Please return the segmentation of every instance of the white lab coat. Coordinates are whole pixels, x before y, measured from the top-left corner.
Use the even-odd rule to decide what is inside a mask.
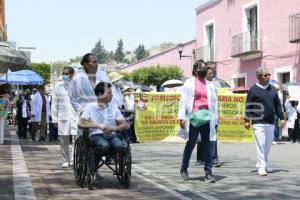
[[[84,72],[78,74],[72,79],[70,89],[70,95],[71,103],[77,114],[80,114],[83,110],[85,105],[88,103],[97,101],[97,99],[94,92],[94,89],[91,84],[86,73]],[[105,82],[111,83],[111,82],[106,72],[102,71],[98,71],[96,74],[96,84],[102,81]]]
[[[32,96],[31,115],[34,115],[34,117],[31,117],[31,121],[34,122],[41,122],[42,108],[42,103],[43,105],[42,98],[41,94],[38,91]],[[47,96],[45,96],[46,102],[46,122],[49,123],[49,116],[51,115],[50,110],[50,105],[49,100]]]
[[[194,101],[195,81],[195,77],[190,77],[192,78],[187,79],[184,84],[182,90],[181,97],[179,105],[178,119],[182,120],[186,120],[187,124],[186,122],[187,127],[186,128],[185,133],[189,133],[189,120],[192,113]],[[208,107],[212,118],[210,121],[210,140],[212,141],[216,141],[216,128],[215,128],[218,124],[218,112],[217,97],[214,84],[210,81],[206,80],[206,85],[208,101]],[[184,138],[188,138],[187,134]],[[180,130],[181,132],[184,130]]]
[[[124,99],[123,93],[122,92],[120,88],[118,87],[120,86],[112,86],[112,95],[113,95],[111,103],[114,104],[115,104],[119,107],[117,108],[122,108],[123,103]]]
[[[297,112],[300,112],[300,110],[299,103],[297,107],[292,107],[291,103],[287,100],[285,103],[285,106],[287,114],[287,118],[288,118],[286,126],[288,127],[286,128],[289,128],[294,129],[295,125],[295,121],[297,118]]]
[[[76,113],[72,105],[68,93],[69,95],[69,89],[70,85],[68,83],[61,81],[54,87],[52,94],[52,102],[51,107],[52,119],[52,123],[57,123],[58,125],[58,134],[61,135],[67,136],[68,135],[77,135],[78,128],[78,118]]]

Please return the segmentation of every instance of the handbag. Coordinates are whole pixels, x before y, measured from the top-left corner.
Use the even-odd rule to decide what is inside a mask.
[[[190,118],[190,122],[192,125],[193,126],[197,128],[206,124],[209,123],[209,122],[211,118],[209,111],[209,110],[204,109],[206,110],[200,110],[195,113],[192,114]]]

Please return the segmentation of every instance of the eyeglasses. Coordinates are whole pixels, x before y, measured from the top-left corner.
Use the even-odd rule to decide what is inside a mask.
[[[69,75],[69,73],[62,73],[62,75]]]
[[[272,75],[269,73],[267,74],[261,75],[264,77],[270,77]]]

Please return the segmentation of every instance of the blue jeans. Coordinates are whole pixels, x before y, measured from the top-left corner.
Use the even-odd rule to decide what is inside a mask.
[[[204,166],[204,171],[207,173],[212,173],[212,156],[211,151],[210,132],[210,123],[209,123],[197,128],[193,127],[190,123],[189,138],[189,139],[186,143],[185,148],[183,154],[181,169],[182,170],[187,170],[191,156],[192,153],[195,146],[196,145],[199,133],[201,134],[201,139],[203,146],[203,156],[205,165]]]
[[[279,127],[278,122],[279,119],[277,115],[275,115],[274,118],[274,127],[275,125],[274,134],[274,141],[280,141],[282,137],[282,128]]]
[[[109,137],[106,137],[102,134],[96,134],[91,136],[91,145],[95,148],[96,152],[95,160],[96,166],[98,166],[101,158],[101,155],[103,155],[107,153],[107,151],[111,150],[117,152],[121,152],[123,149],[123,143],[120,138],[116,135],[113,135]]]

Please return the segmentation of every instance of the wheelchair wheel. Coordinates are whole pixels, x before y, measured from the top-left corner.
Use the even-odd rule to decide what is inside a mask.
[[[129,147],[128,149],[124,150],[124,152],[120,154],[119,159],[119,172],[118,177],[120,184],[124,186],[127,190],[130,186],[131,170],[131,152]]]
[[[74,172],[75,180],[78,185],[82,187],[84,186],[87,170],[85,154],[83,142],[83,137],[81,136],[76,139],[74,147]]]

